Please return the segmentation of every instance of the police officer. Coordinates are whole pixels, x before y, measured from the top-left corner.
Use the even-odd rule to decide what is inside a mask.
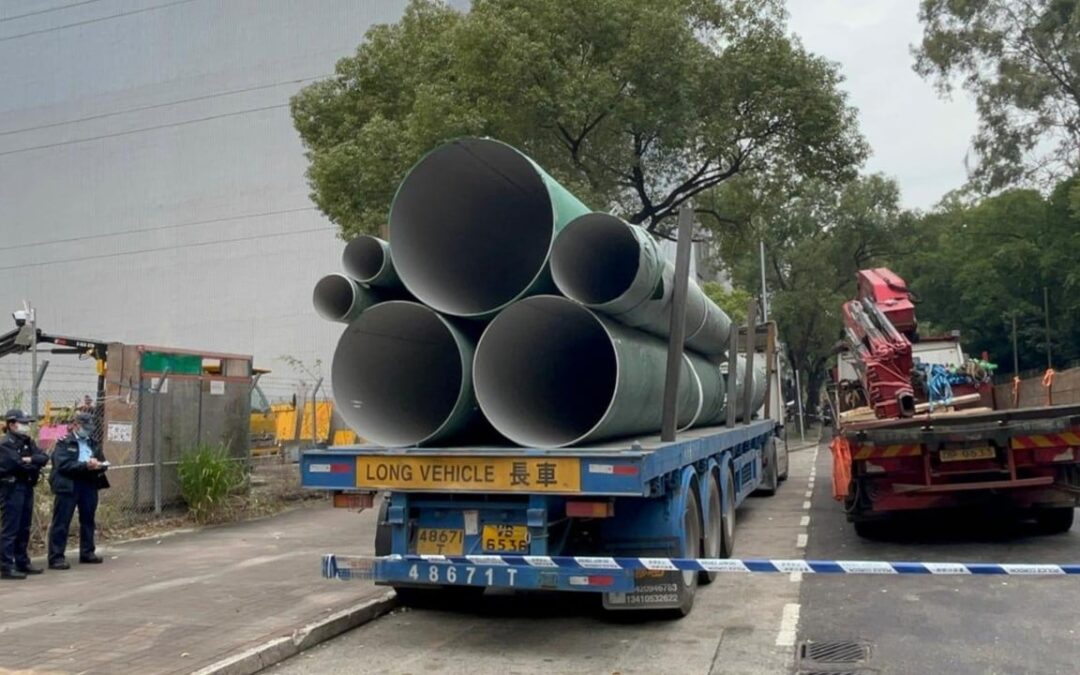
[[[108,466],[100,445],[94,439],[94,417],[88,413],[79,413],[68,435],[57,442],[53,452],[53,467],[50,476],[50,485],[55,496],[51,524],[48,536],[48,567],[54,570],[66,570],[70,568],[65,556],[69,529],[76,507],[79,512],[80,534],[80,562],[96,564],[104,562],[95,552],[95,516],[98,503],[98,490],[110,487],[105,474]]]
[[[30,424],[32,420],[22,410],[12,409],[5,414],[5,435],[0,442],[0,505],[2,509],[2,528],[0,532],[0,579],[25,579],[28,574],[39,574],[44,570],[33,566],[27,552],[34,501],[34,487],[38,482],[41,470],[48,461],[48,457],[30,437]]]

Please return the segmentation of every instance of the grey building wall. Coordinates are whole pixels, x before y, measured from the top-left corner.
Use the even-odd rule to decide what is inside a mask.
[[[396,21],[406,0],[10,0],[0,3],[0,313],[0,329],[8,330],[7,313],[28,297],[37,307],[40,326],[50,332],[126,342],[254,354],[256,365],[275,370],[265,384],[287,394],[295,373],[276,358],[288,354],[309,363],[321,358],[327,367],[341,327],[318,320],[310,306],[310,290],[321,273],[337,270],[342,245],[330,223],[312,207],[303,175],[307,163],[288,113],[288,98],[306,83],[331,74],[336,60],[353,52],[371,24]],[[65,390],[92,383],[92,368],[69,357],[55,357],[45,386]],[[0,360],[0,390],[28,381],[27,359]]]

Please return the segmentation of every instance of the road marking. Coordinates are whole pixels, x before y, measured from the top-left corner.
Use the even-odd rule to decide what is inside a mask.
[[[790,581],[797,583],[802,581],[803,577],[803,572],[791,572],[789,576]]]
[[[802,508],[805,510],[809,510],[811,507],[811,502],[809,501],[804,501]]]
[[[783,609],[781,622],[775,644],[780,647],[792,647],[795,643],[797,632],[800,610],[800,605],[797,603],[787,603]]]
[[[797,534],[797,539],[796,548],[806,548],[808,541],[808,535],[804,533]]]
[[[804,495],[806,499],[810,499],[812,496],[812,490],[807,490]]]
[[[800,524],[801,527],[808,527],[810,522],[810,517],[809,515],[805,515],[801,517]]]

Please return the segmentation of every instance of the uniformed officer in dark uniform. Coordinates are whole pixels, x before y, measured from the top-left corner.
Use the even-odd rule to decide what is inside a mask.
[[[39,574],[44,570],[33,566],[27,552],[34,502],[34,487],[38,482],[41,470],[50,459],[30,437],[30,424],[32,420],[22,410],[12,409],[5,414],[5,435],[0,441],[0,506],[2,510],[2,527],[0,531],[0,579],[25,579],[28,574]]]
[[[79,412],[69,434],[57,442],[53,452],[53,467],[50,476],[50,485],[55,496],[51,525],[49,530],[48,563],[50,569],[65,570],[71,568],[64,557],[69,529],[76,507],[79,512],[80,534],[80,563],[100,563],[104,560],[95,554],[95,516],[98,503],[98,490],[110,487],[105,474],[108,467],[101,446],[95,440],[93,415]]]

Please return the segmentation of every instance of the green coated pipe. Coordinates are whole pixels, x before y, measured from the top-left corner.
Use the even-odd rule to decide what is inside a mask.
[[[759,410],[764,403],[766,389],[764,359],[761,355],[755,354],[753,358],[753,387],[751,416]],[[736,397],[735,401],[736,419],[741,420],[745,417],[745,405],[744,388],[746,373],[746,366],[747,360],[745,354],[738,354],[736,360],[735,380],[736,384]],[[722,372],[727,376],[730,371],[730,362],[721,365]]]
[[[430,444],[452,438],[460,438],[471,431],[481,436],[486,425],[480,414],[473,390],[472,377],[474,338],[435,311],[418,303],[403,301],[389,301],[374,306],[350,324],[339,340],[332,362],[331,375],[334,399],[343,418],[359,435],[380,445],[398,447]]]
[[[389,245],[385,240],[369,235],[361,235],[351,240],[346,246],[342,255],[342,265],[346,274],[360,283],[377,288],[396,289],[403,288],[392,261]]]
[[[477,398],[484,415],[499,432],[516,443],[529,447],[561,447],[616,437],[655,433],[661,426],[664,372],[666,367],[666,342],[628,327],[561,296],[541,295],[523,299],[501,312],[486,328],[477,346],[473,370]],[[703,357],[686,352],[678,393],[679,427],[718,422],[723,410],[723,383],[718,368]]]
[[[559,290],[566,296],[635,328],[666,338],[670,331],[674,269],[672,264],[662,253],[655,239],[645,230],[606,213],[590,213],[574,219],[557,236],[551,256],[552,277]],[[685,348],[711,356],[726,353],[732,323],[726,313],[710,300],[694,280],[690,279],[687,296]]]
[[[316,284],[313,291],[313,304],[317,312],[322,318],[332,321],[348,323],[379,301],[379,296],[361,285],[355,280],[345,275],[334,273],[322,277]]]
[[[413,166],[397,190],[389,215],[389,236],[396,269],[405,287],[420,301],[445,314],[473,318],[489,317],[520,298],[553,290],[548,261],[555,235],[570,221],[590,210],[528,157],[507,144],[490,139],[460,138],[436,148]]]

